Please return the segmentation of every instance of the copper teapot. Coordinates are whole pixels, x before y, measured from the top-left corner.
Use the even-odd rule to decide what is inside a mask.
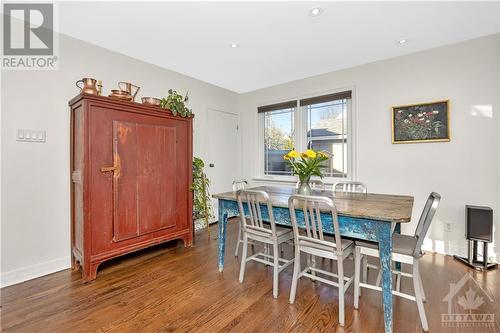
[[[97,95],[98,93],[97,84],[97,80],[92,78],[84,78],[76,82],[76,86],[80,89],[81,93],[88,94]],[[82,85],[81,87],[79,84],[80,82]]]
[[[137,94],[140,89],[140,87],[128,82],[119,82],[118,85],[119,89],[126,92],[132,96],[132,101],[135,101],[135,98]],[[132,90],[134,88],[135,90],[132,94]]]

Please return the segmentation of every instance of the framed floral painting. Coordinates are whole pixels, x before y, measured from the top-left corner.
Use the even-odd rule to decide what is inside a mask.
[[[443,141],[450,141],[449,106],[449,100],[443,100],[434,102],[410,105],[396,106],[392,108],[392,143],[398,143],[436,142]]]

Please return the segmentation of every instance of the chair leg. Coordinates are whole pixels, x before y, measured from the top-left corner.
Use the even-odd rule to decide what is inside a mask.
[[[316,261],[315,256],[311,255],[312,254],[307,254],[306,261],[307,268],[308,267],[315,267]],[[316,276],[316,272],[315,271],[311,271],[311,275],[314,276]],[[316,280],[317,279],[311,278],[311,279],[314,283]]]
[[[238,235],[236,247],[234,256],[236,257],[238,256],[239,248],[241,241],[242,237],[241,236],[242,229],[241,231],[241,221],[239,221],[238,226]]]
[[[301,268],[300,255],[300,251],[297,246],[296,248],[295,246],[295,256],[293,274],[291,287],[289,301],[290,304],[293,304],[295,300],[298,281],[298,276],[300,272]]]
[[[363,283],[367,283],[368,267],[367,258],[368,257],[364,256],[362,258],[362,267],[363,271],[362,276],[362,281]]]
[[[401,276],[402,275],[398,274],[396,276],[396,291],[400,292],[401,282]]]
[[[276,298],[278,297],[278,285],[279,279],[278,281],[279,273],[279,262],[278,257],[279,259],[279,253],[278,244],[275,242],[273,245],[273,257],[274,261],[273,266],[273,297]]]
[[[379,269],[376,281],[376,286],[380,287],[382,274],[382,270],[380,269]]]
[[[420,273],[418,277],[419,280],[420,288],[422,296],[422,301],[425,302],[426,302],[426,297],[422,281]]]
[[[242,283],[244,279],[245,269],[246,265],[248,241],[246,234],[245,234],[243,238],[243,246],[241,259],[240,270],[239,278],[239,282]]]
[[[264,244],[264,254],[269,255],[270,255],[270,251],[269,250],[270,248],[268,244]],[[267,257],[266,256],[264,260],[266,261],[270,261],[271,260]],[[269,266],[269,263],[266,263],[265,266]]]
[[[414,260],[413,263],[413,277],[412,277],[414,288],[416,301],[419,314],[422,326],[423,331],[427,332],[428,330],[428,325],[426,317],[425,310],[422,299],[422,292],[419,279],[420,279],[419,267],[418,263],[419,264],[418,260]]]
[[[339,324],[343,327],[345,323],[345,315],[344,302],[345,294],[344,289],[345,285],[344,283],[343,262],[343,257],[341,256],[337,258],[338,273],[337,271],[338,279],[339,301]]]
[[[360,282],[361,260],[361,249],[358,247],[355,248],[354,261],[354,266],[355,270],[354,275],[354,309],[358,309],[359,304],[360,288]]]

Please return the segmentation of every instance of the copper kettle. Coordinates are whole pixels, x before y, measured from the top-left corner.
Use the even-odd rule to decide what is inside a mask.
[[[98,93],[97,84],[97,80],[92,78],[84,78],[76,82],[76,86],[80,89],[81,93],[88,94],[97,95]],[[80,82],[82,85],[81,87],[79,84]]]
[[[140,87],[128,82],[119,82],[118,85],[119,89],[124,91],[131,95],[132,97],[132,101],[135,101],[135,98],[137,94],[140,89]],[[134,93],[132,93],[132,88],[136,89],[135,90]]]

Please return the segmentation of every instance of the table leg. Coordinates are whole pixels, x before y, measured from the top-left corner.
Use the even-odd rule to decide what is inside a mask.
[[[392,332],[392,318],[393,314],[392,307],[392,274],[391,270],[392,266],[392,235],[391,224],[387,223],[381,223],[379,227],[378,238],[380,258],[380,265],[382,273],[382,294],[384,315],[385,331],[387,333]]]
[[[224,267],[225,245],[226,241],[228,214],[225,210],[224,204],[224,200],[218,200],[218,242],[219,240],[218,249],[218,257],[219,255],[218,262],[219,272],[222,272]]]

